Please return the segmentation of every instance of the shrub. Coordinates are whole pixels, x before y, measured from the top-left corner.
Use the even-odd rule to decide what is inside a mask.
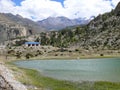
[[[63,56],[63,54],[59,54],[62,56]]]
[[[72,51],[73,50],[69,50],[70,54]]]
[[[21,58],[21,54],[23,54],[21,52],[17,51],[16,56],[17,58]]]
[[[104,56],[104,54],[100,54],[100,56]]]
[[[14,54],[16,52],[13,50],[8,50],[7,53],[10,54]]]
[[[55,56],[58,56],[58,54],[55,54]]]
[[[25,55],[26,59],[30,59],[28,58],[33,57],[33,55],[29,53],[28,53]]]
[[[38,50],[37,49],[37,54],[42,55],[43,54],[42,51]]]
[[[75,49],[76,52],[80,51],[78,50],[80,49]]]

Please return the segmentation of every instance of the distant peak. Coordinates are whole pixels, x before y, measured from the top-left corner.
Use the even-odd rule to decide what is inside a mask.
[[[23,18],[21,15],[17,14],[16,15],[17,17],[22,18]]]
[[[48,17],[47,19],[56,18],[68,18],[66,17],[62,16],[54,17],[50,17],[52,16]]]

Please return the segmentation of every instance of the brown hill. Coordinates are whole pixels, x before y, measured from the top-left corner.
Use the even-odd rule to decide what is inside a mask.
[[[9,13],[5,14],[6,13],[0,13],[0,42],[6,40],[14,38],[26,36],[38,33],[45,31],[45,29],[41,27],[35,22],[31,20],[24,18],[19,15],[16,15],[16,16]]]

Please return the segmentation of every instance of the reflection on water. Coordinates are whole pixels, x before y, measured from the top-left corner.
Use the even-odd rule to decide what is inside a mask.
[[[39,71],[42,72],[40,73],[46,76],[58,79],[74,81],[82,81],[80,80],[85,81],[112,81],[119,82],[120,80],[120,59],[118,58],[115,58],[111,59],[87,59],[83,60],[85,59],[77,60],[43,60],[27,61],[21,61],[15,62],[16,65],[27,68],[31,68]]]

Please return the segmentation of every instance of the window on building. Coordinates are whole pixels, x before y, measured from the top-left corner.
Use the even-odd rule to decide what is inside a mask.
[[[31,44],[28,44],[28,46],[31,46]]]

